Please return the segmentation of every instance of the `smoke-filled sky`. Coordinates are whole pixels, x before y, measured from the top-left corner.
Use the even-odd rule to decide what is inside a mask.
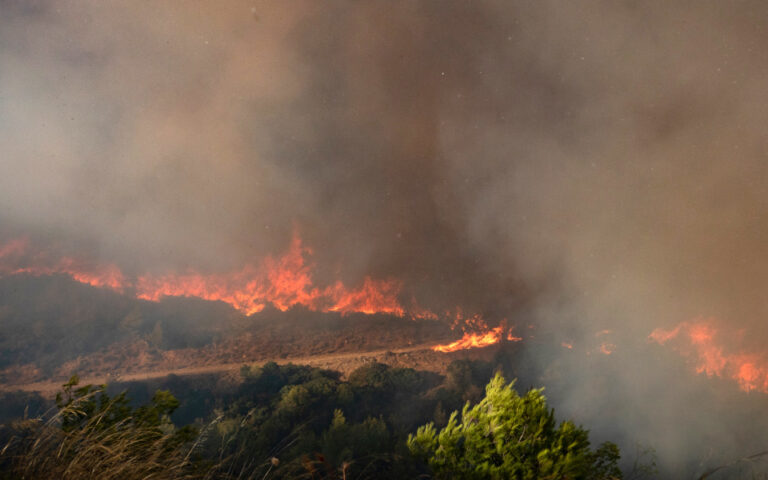
[[[0,16],[0,210],[6,235],[30,235],[137,270],[190,267],[220,271],[283,249],[296,228],[329,275],[354,280],[366,275],[399,277],[437,301],[462,295],[484,307],[513,304],[553,283],[566,288],[596,315],[644,316],[670,322],[691,314],[720,315],[757,327],[768,307],[762,286],[766,283],[766,161],[765,23],[768,10],[761,2],[364,2],[352,6],[339,2],[88,2],[4,1]]]
[[[400,278],[427,305],[463,304],[587,337],[605,327],[643,341],[654,328],[672,325],[699,315],[712,316],[760,346],[766,334],[768,268],[768,82],[768,4],[760,1],[439,1],[131,2],[7,0],[0,2],[0,220],[4,237],[27,236],[52,247],[112,262],[131,272],[190,268],[218,272],[285,249],[295,229],[313,249],[319,277],[356,282],[366,275]]]

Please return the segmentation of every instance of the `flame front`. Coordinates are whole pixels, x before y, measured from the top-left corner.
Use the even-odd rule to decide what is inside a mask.
[[[97,265],[70,257],[53,258],[44,252],[32,252],[27,241],[23,239],[15,239],[0,247],[0,274],[12,275],[17,274],[27,274],[36,276],[60,274],[66,275],[79,282],[96,287],[109,288],[113,290],[122,292],[126,284],[126,279],[118,267],[111,264]]]
[[[438,345],[433,347],[433,351],[444,352],[444,353],[473,348],[479,348],[488,346],[499,342],[503,336],[503,327],[500,326],[483,333],[465,333],[461,339],[445,345]]]
[[[269,303],[282,312],[299,305],[313,311],[348,313],[383,313],[402,317],[407,314],[419,318],[432,313],[417,307],[411,310],[405,308],[399,301],[402,286],[400,282],[393,280],[375,280],[367,276],[360,287],[351,289],[339,282],[324,288],[315,287],[312,278],[312,267],[304,259],[311,254],[311,250],[303,246],[299,237],[295,235],[289,249],[283,256],[276,258],[269,256],[258,266],[249,265],[237,272],[224,275],[220,274],[206,275],[195,273],[160,276],[145,275],[137,278],[136,291],[138,298],[156,301],[165,296],[186,296],[226,302],[246,314],[258,313]]]
[[[505,327],[506,319],[498,326],[494,328],[489,328],[481,316],[477,314],[467,318],[463,318],[461,310],[458,308],[455,314],[454,327],[460,326],[464,329],[468,329],[460,339],[448,344],[438,345],[431,348],[434,351],[446,353],[473,348],[483,348],[498,343],[504,338],[508,341],[516,342],[523,341],[522,337],[513,335],[512,330]]]
[[[696,319],[696,320],[684,322],[669,330],[659,328],[654,330],[650,335],[650,339],[662,345],[675,341],[675,347],[682,355],[693,360],[697,373],[703,373],[709,376],[727,377],[735,380],[743,391],[759,391],[768,393],[768,360],[765,356],[752,353],[729,353],[718,341],[719,333],[716,327],[714,319]]]
[[[170,274],[158,276],[149,274],[138,277],[136,285],[136,294],[138,298],[155,301],[167,296],[195,297],[213,301],[222,301],[249,315],[263,310],[268,303],[283,311],[287,310],[295,305],[304,305],[311,309],[315,309],[320,292],[312,286],[310,266],[305,265],[304,254],[310,254],[309,250],[302,247],[299,237],[295,236],[287,253],[279,258],[267,257],[259,266],[247,265],[238,271],[225,274],[201,274],[193,271],[183,274]]]
[[[122,292],[133,291],[138,298],[155,302],[169,296],[194,297],[212,301],[223,301],[247,315],[262,311],[269,303],[282,312],[299,305],[313,311],[368,314],[383,313],[401,317],[408,315],[417,318],[438,318],[434,313],[421,307],[413,299],[409,307],[403,306],[399,299],[402,289],[402,283],[393,279],[379,280],[368,277],[364,278],[362,285],[356,288],[348,288],[340,281],[323,288],[313,285],[312,266],[305,261],[313,252],[303,245],[298,235],[294,235],[288,251],[280,257],[269,256],[257,264],[249,264],[234,272],[207,274],[191,271],[180,274],[140,274],[133,282],[128,280],[116,265],[95,265],[69,257],[56,258],[51,254],[32,251],[26,240],[14,240],[0,246],[0,274],[12,275],[24,273],[37,276],[41,275],[64,274],[78,282]]]

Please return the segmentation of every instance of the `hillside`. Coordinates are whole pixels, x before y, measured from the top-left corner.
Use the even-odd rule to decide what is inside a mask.
[[[344,371],[359,365],[354,353],[382,360],[388,350],[399,352],[388,355],[392,361],[419,367],[444,369],[443,355],[431,352],[429,346],[455,339],[456,334],[443,322],[422,319],[416,320],[383,314],[348,314],[313,312],[298,307],[284,312],[271,308],[247,317],[226,304],[191,298],[167,298],[157,302],[138,300],[126,295],[77,283],[64,276],[34,277],[21,275],[0,279],[0,389],[44,381],[60,382],[74,373],[91,378],[109,378],[150,375],[154,372],[172,372],[181,369],[226,370],[233,365],[271,360],[311,362],[311,357],[328,356],[327,366]]]

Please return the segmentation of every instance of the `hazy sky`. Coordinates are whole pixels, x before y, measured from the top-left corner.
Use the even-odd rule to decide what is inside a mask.
[[[6,235],[32,235],[136,270],[191,267],[221,271],[284,248],[295,228],[315,250],[322,275],[355,281],[365,275],[401,277],[437,301],[460,294],[486,308],[553,283],[567,287],[591,306],[630,309],[669,323],[690,314],[719,315],[758,326],[766,309],[764,257],[767,251],[765,134],[766,100],[763,25],[768,9],[760,2],[363,2],[352,8],[341,2],[3,2],[0,19],[0,210]]]
[[[399,278],[427,304],[441,306],[454,302],[588,337],[605,327],[643,341],[654,327],[671,325],[698,315],[713,316],[728,328],[746,330],[756,346],[766,337],[768,234],[768,82],[768,4],[760,1],[558,1],[200,2],[5,1],[0,2],[0,223],[4,237],[27,235],[45,244],[114,262],[129,272],[189,268],[219,272],[285,248],[295,228],[314,249],[320,279],[340,278],[353,283],[366,275]]]

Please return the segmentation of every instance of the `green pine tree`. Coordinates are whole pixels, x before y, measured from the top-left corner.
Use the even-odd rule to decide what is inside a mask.
[[[605,480],[622,478],[618,467],[619,451],[615,444],[605,443],[595,451],[590,450],[588,431],[569,421],[556,423],[554,411],[548,407],[541,389],[533,389],[521,397],[498,372],[487,386],[484,399],[472,407],[468,401],[460,414],[453,412],[444,428],[438,431],[432,423],[420,427],[415,435],[409,435],[408,446],[412,453],[426,461],[437,478],[474,480],[497,479]]]

